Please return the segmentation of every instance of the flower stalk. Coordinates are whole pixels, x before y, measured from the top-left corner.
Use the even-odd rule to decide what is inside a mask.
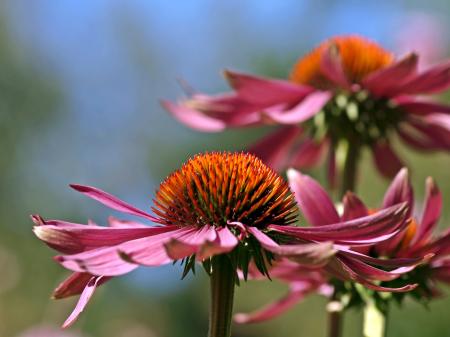
[[[366,304],[364,308],[363,327],[363,333],[364,337],[386,337],[387,335],[386,322],[387,324],[387,315],[378,309],[373,301],[371,301]]]
[[[328,304],[326,309],[328,314],[328,337],[340,337],[342,334],[342,326],[343,310],[342,303],[333,297]]]
[[[211,292],[210,313],[208,337],[231,337],[231,325],[233,306],[234,291],[235,283],[236,273],[231,264],[231,262],[227,256],[222,254],[212,258],[212,271],[210,277]]]
[[[341,198],[345,195],[347,191],[356,192],[356,183],[358,167],[358,163],[360,155],[360,146],[356,143],[346,141],[338,145],[342,148],[338,149],[338,154],[341,149],[342,153],[342,157],[341,184],[340,194]]]

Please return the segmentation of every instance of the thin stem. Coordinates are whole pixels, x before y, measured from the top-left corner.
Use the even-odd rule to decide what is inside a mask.
[[[343,312],[342,303],[332,298],[327,305],[328,321],[328,337],[340,337],[342,334],[342,326]]]
[[[341,190],[340,192],[342,198],[347,191],[355,192],[356,186],[356,181],[358,168],[358,164],[360,155],[360,147],[357,143],[349,141],[346,145],[346,149],[344,155],[344,160],[342,172],[342,177]]]
[[[364,337],[387,337],[387,314],[382,312],[378,309],[373,301],[371,301],[366,304],[364,308],[363,329],[363,333]]]
[[[225,255],[219,255],[212,258],[212,272],[210,276],[211,294],[210,316],[209,325],[208,337],[231,337],[231,325],[233,305],[234,292],[236,273],[231,264],[229,258]]]

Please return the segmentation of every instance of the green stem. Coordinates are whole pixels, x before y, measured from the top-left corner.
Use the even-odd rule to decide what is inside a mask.
[[[371,301],[366,304],[364,308],[363,329],[363,333],[364,337],[387,337],[387,314],[382,312],[378,309],[373,301]]]
[[[328,320],[328,332],[327,337],[340,337],[342,334],[342,323],[343,315],[342,306],[341,302],[340,302],[335,299],[331,299],[327,306]]]
[[[219,255],[212,258],[212,272],[210,276],[211,294],[210,316],[209,325],[208,337],[231,337],[231,325],[233,305],[234,290],[235,284],[236,273],[231,264],[229,258],[225,255]]]
[[[359,158],[360,158],[360,146],[356,143],[350,141],[346,143],[344,154],[344,159],[342,167],[342,172],[341,189],[340,194],[342,198],[347,191],[355,192]]]

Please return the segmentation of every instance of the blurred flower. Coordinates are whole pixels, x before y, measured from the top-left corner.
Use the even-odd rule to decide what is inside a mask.
[[[140,265],[157,266],[181,260],[185,267],[183,276],[195,268],[196,261],[202,262],[207,272],[211,271],[210,256],[226,253],[234,266],[247,274],[249,261],[253,260],[257,268],[263,275],[267,275],[268,266],[275,255],[287,257],[307,266],[321,266],[338,253],[340,258],[332,260],[333,271],[347,278],[366,283],[366,277],[358,275],[370,264],[392,265],[398,261],[387,262],[348,252],[346,246],[350,244],[359,245],[375,244],[397,233],[404,225],[404,218],[407,209],[406,204],[399,204],[353,221],[342,221],[328,203],[320,208],[308,209],[310,217],[324,225],[312,228],[302,228],[291,225],[296,221],[298,209],[288,185],[280,176],[253,155],[241,153],[208,153],[195,156],[171,175],[161,184],[154,200],[153,211],[156,215],[151,215],[128,204],[107,193],[92,187],[71,185],[76,190],[115,210],[144,218],[161,226],[148,227],[140,223],[110,219],[110,227],[103,227],[92,223],[85,225],[56,220],[45,220],[39,216],[33,216],[35,234],[51,247],[65,254],[54,259],[74,273],[55,290],[55,297],[60,298],[81,293],[80,300],[64,326],[72,324],[83,310],[98,285],[113,277],[130,272]],[[312,184],[305,195],[321,193]],[[417,259],[404,259],[399,262],[406,265],[416,263]],[[410,290],[411,286],[396,289],[402,291]]]
[[[389,207],[400,202],[407,202],[411,207],[408,213],[407,227],[391,238],[374,246],[355,246],[349,243],[347,253],[359,255],[366,254],[372,259],[385,259],[383,267],[393,267],[392,261],[400,262],[405,259],[418,257],[422,260],[415,267],[401,268],[390,272],[365,266],[364,271],[358,271],[359,277],[363,276],[369,279],[381,281],[374,287],[364,282],[359,282],[371,290],[385,291],[389,287],[397,286],[399,282],[406,283],[413,283],[417,285],[411,292],[398,294],[390,296],[373,293],[368,296],[375,296],[378,304],[382,300],[384,306],[395,296],[400,299],[407,294],[420,299],[426,299],[440,294],[437,282],[450,283],[450,229],[436,238],[432,238],[432,232],[440,216],[442,205],[441,194],[431,178],[428,178],[424,209],[420,222],[411,216],[414,202],[413,193],[406,169],[402,169],[393,180],[384,197],[382,208]],[[362,295],[366,290],[345,285],[343,281],[351,277],[340,277],[335,268],[335,260],[330,261],[324,268],[314,269],[299,265],[285,259],[280,259],[270,270],[271,276],[289,284],[289,292],[285,297],[259,310],[249,314],[237,314],[234,319],[239,323],[253,323],[273,318],[283,313],[299,302],[307,295],[317,293],[330,297],[336,285],[340,298],[346,297],[347,304],[353,305],[367,299],[367,294]],[[307,191],[311,191],[312,182],[297,184],[296,193],[301,210],[310,223],[321,226],[314,215],[324,205],[331,207],[330,201],[323,191],[319,193],[309,193],[309,199]],[[342,219],[349,220],[354,220],[372,213],[356,195],[349,193],[343,198],[343,210]],[[252,269],[252,278],[256,279],[260,278],[257,270]],[[351,272],[351,265],[347,263],[346,271]],[[335,258],[345,257],[340,251]],[[296,183],[294,179],[290,179],[291,186]]]
[[[166,101],[162,105],[184,124],[201,131],[221,131],[227,128],[271,124],[282,126],[249,149],[275,169],[289,167],[304,168],[317,165],[328,150],[330,181],[335,177],[337,151],[339,147],[351,146],[353,151],[359,152],[364,147],[369,147],[372,151],[377,168],[384,176],[393,177],[403,165],[391,146],[392,134],[396,134],[407,144],[419,150],[450,150],[450,107],[437,103],[421,96],[441,92],[450,86],[450,64],[448,60],[421,72],[417,70],[418,56],[413,53],[399,59],[375,43],[358,36],[341,36],[327,40],[297,62],[291,73],[289,81],[265,78],[228,71],[224,73],[234,92],[213,96],[195,93],[188,99],[176,104]]]

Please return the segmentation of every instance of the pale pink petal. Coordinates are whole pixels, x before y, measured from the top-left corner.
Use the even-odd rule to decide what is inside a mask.
[[[214,226],[205,226],[203,227],[194,229],[190,231],[186,232],[179,236],[170,240],[164,244],[167,254],[170,258],[174,260],[178,260],[194,254],[198,252],[203,245],[207,242],[213,242],[217,237],[216,231]]]
[[[388,67],[372,73],[363,80],[363,86],[369,90],[373,94],[377,96],[390,96],[395,93],[400,83],[404,83],[416,73],[417,69],[417,64],[418,58],[416,54],[412,53]]]
[[[69,185],[77,191],[82,193],[91,198],[98,201],[106,206],[118,211],[121,212],[145,218],[158,223],[158,219],[143,211],[99,189],[93,187],[73,184]]]
[[[165,109],[171,113],[173,117],[182,123],[193,129],[205,132],[218,132],[223,131],[226,127],[226,123],[223,121],[205,114],[187,106],[184,104],[175,104],[169,101],[162,100],[161,104]]]
[[[320,226],[339,222],[339,216],[332,201],[324,189],[314,180],[308,176],[300,173],[300,172],[290,168],[287,173],[290,187],[294,195],[303,214],[308,221],[310,223],[315,226]]]
[[[254,154],[261,159],[262,159],[265,164],[276,170],[281,170],[285,167],[287,158],[295,141],[299,138],[303,131],[299,126],[285,126],[265,137],[247,149],[249,152]]]
[[[377,142],[372,149],[373,151],[373,156],[374,162],[379,172],[384,176],[390,178],[396,175],[401,168],[405,166],[389,144],[385,142]]]
[[[265,115],[268,119],[281,124],[297,124],[305,121],[311,118],[319,112],[326,104],[330,99],[332,97],[332,93],[327,91],[315,91],[307,96],[296,105],[292,108],[288,110],[266,111]]]
[[[103,276],[93,276],[90,280],[83,291],[77,304],[73,311],[61,327],[66,328],[72,325],[83,311],[93,294],[98,284],[101,280]]]
[[[303,99],[307,95],[311,93],[314,89],[310,87],[293,83],[285,80],[277,80],[254,76],[252,75],[229,71],[225,71],[225,76],[229,83],[237,92],[240,97],[253,103],[258,104],[262,104],[268,107],[282,103],[292,103]]]
[[[224,227],[217,230],[217,236],[216,240],[212,241],[206,241],[200,248],[196,255],[197,259],[201,261],[214,255],[216,255],[230,252],[236,247],[239,242],[235,235],[227,228],[229,227]]]

